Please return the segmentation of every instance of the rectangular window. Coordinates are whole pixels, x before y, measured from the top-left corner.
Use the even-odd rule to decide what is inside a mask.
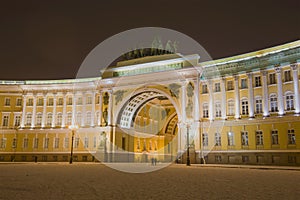
[[[21,98],[17,98],[16,102],[16,106],[22,106],[22,99]]]
[[[44,141],[44,148],[47,149],[48,149],[49,145],[49,138],[45,138]]]
[[[241,89],[246,89],[247,87],[247,80],[248,79],[244,78],[242,79],[241,80]]]
[[[243,101],[242,99],[242,114],[244,115],[248,115],[248,102],[245,98]]]
[[[13,138],[12,144],[12,148],[17,148],[17,139],[15,138]]]
[[[261,85],[261,77],[260,76],[256,76],[255,79],[255,87],[260,87]]]
[[[220,92],[221,88],[220,90],[220,83],[215,83],[215,92]]]
[[[6,147],[6,143],[7,139],[5,138],[1,138],[0,141],[0,149],[5,149]]]
[[[263,132],[261,130],[257,130],[256,133],[256,145],[263,145]]]
[[[89,139],[90,138],[86,137],[84,139],[84,148],[88,148],[89,146]]]
[[[58,161],[58,156],[53,156],[53,161]]]
[[[9,116],[8,115],[4,115],[3,117],[2,126],[4,127],[8,127],[9,123]]]
[[[59,138],[54,138],[54,148],[59,148]]]
[[[82,97],[78,97],[77,101],[77,105],[82,105]]]
[[[92,104],[92,98],[93,97],[89,96],[87,98],[87,104]]]
[[[276,84],[276,77],[275,73],[271,73],[273,74],[269,74],[269,84],[271,85],[272,84]]]
[[[292,144],[292,145],[296,144],[296,138],[295,134],[294,129],[289,129],[288,132],[288,144]]]
[[[233,82],[234,81],[227,81],[227,90],[233,90],[234,89]]]
[[[228,115],[230,116],[234,115],[235,110],[234,105],[234,101],[233,100],[229,100],[228,103]]]
[[[202,93],[204,94],[208,93],[208,88],[206,84],[203,84],[202,87]]]
[[[53,106],[54,99],[53,98],[49,98],[48,101],[48,106]]]
[[[288,163],[296,163],[296,156],[288,156]]]
[[[58,105],[63,105],[63,98],[59,98],[58,101]]]
[[[28,138],[24,138],[23,141],[23,147],[24,149],[28,148]]]
[[[220,133],[215,133],[215,146],[221,146],[221,137]]]
[[[203,107],[203,118],[208,118],[209,117],[208,104],[204,104]]]
[[[215,156],[215,161],[216,163],[220,163],[222,161],[222,157],[220,155],[216,155],[218,156]]]
[[[272,145],[278,145],[279,144],[278,135],[278,131],[276,130],[272,130],[271,133],[272,141]]]
[[[284,78],[285,82],[287,82],[292,81],[291,75],[291,71],[290,70],[286,70],[285,72],[284,70]]]
[[[241,134],[241,141],[243,146],[248,146],[248,132],[246,131],[242,131]]]
[[[29,98],[27,104],[27,106],[33,106],[33,98]]]
[[[64,148],[69,148],[69,138],[67,136],[64,140]]]
[[[79,146],[79,138],[77,136],[75,139],[74,148],[78,148]]]
[[[19,125],[20,127],[21,116],[17,115],[16,117],[15,115],[14,126],[18,127]]]
[[[245,163],[249,162],[249,156],[242,156],[242,162]]]
[[[202,138],[203,142],[203,146],[208,146],[208,133],[203,133],[202,137],[204,138]]]
[[[34,138],[33,144],[33,148],[36,149],[38,148],[39,142],[39,138]]]
[[[72,97],[69,97],[68,100],[68,105],[72,105],[72,101],[73,101]]]
[[[221,104],[220,103],[216,103],[215,106],[215,116],[217,117],[221,117]]]
[[[11,99],[8,97],[6,97],[5,100],[5,104],[3,105],[7,106],[10,106]]]
[[[39,98],[38,101],[37,105],[39,106],[43,106],[43,98]]]
[[[82,161],[86,162],[87,160],[87,156],[82,156]]]
[[[255,100],[256,112],[257,114],[262,113],[262,99],[257,99]]]
[[[228,132],[227,137],[228,135],[228,146],[234,146],[234,133],[232,132]]]

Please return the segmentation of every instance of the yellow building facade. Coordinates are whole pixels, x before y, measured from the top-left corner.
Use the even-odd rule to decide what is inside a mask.
[[[114,67],[107,68],[99,77],[69,80],[17,81],[0,81],[0,117],[1,121],[0,144],[0,162],[23,161],[69,161],[72,146],[74,152],[72,161],[131,162],[149,162],[149,159],[155,157],[161,162],[175,162],[186,163],[188,147],[191,163],[256,164],[281,165],[300,165],[300,105],[299,82],[300,41],[290,43],[255,52],[217,60],[202,62],[199,55],[190,55],[170,54],[144,57],[120,62]]]

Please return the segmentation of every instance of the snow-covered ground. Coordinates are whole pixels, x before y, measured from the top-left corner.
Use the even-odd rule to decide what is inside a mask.
[[[87,200],[98,199],[198,199],[279,199],[283,200],[300,198],[300,171],[290,170],[274,170],[251,169],[227,168],[186,166],[182,165],[172,165],[163,169],[149,173],[134,174],[117,171],[98,163],[79,164],[75,163],[73,165],[57,163],[33,163],[29,164],[0,164],[0,200],[9,199],[9,200],[20,199],[39,199],[43,200],[52,199],[58,200],[81,199]]]

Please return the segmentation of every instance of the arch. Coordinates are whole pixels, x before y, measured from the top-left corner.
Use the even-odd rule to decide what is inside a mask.
[[[166,121],[167,123],[166,122],[163,128],[164,132],[163,130],[164,133],[169,133],[173,134],[174,130],[177,125],[178,120],[177,115],[177,113],[175,112],[171,114]]]
[[[180,121],[181,117],[181,113],[178,105],[175,101],[170,95],[163,91],[155,88],[142,88],[137,90],[136,90],[131,94],[133,95],[128,95],[117,107],[115,111],[116,115],[113,116],[113,122],[116,126],[118,123],[118,121],[121,121],[119,125],[123,128],[130,128],[132,119],[137,111],[139,110],[139,108],[147,102],[157,97],[166,97],[171,102],[174,107]]]

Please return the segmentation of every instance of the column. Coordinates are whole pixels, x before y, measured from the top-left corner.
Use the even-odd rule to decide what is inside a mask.
[[[75,126],[76,124],[76,94],[77,93],[73,92],[72,103],[72,126]]]
[[[33,104],[32,115],[31,128],[34,128],[35,126],[36,111],[36,108],[37,96],[35,93],[33,96]]]
[[[293,71],[293,78],[294,90],[295,104],[294,102],[295,106],[295,113],[298,114],[300,113],[300,102],[299,91],[299,87],[298,70],[298,63],[293,63],[295,64],[291,64],[291,67]]]
[[[43,93],[43,108],[42,119],[42,123],[41,124],[43,129],[45,127],[46,119],[46,113],[47,99],[47,93],[45,93],[47,92]]]
[[[91,118],[91,122],[90,126],[93,127],[94,127],[95,123],[95,96],[96,94],[93,90],[92,95],[92,105]]]
[[[200,118],[199,101],[199,77],[197,77],[197,78],[194,82],[194,118],[195,130],[194,141],[195,145],[195,149],[200,149],[200,134],[199,136],[200,130]],[[172,153],[172,148],[171,151]]]
[[[52,126],[50,127],[55,127],[56,123],[55,125],[56,121],[56,108],[57,104],[56,95],[55,93],[53,96],[53,104],[52,119]]]
[[[65,91],[63,94],[63,106],[62,121],[62,126],[64,129],[66,122],[65,124],[66,120],[67,114],[66,115],[67,105],[67,95]]]
[[[236,119],[240,119],[240,100],[239,85],[239,77],[240,76],[236,75],[234,77],[234,82],[235,98],[235,117]]]
[[[221,111],[222,119],[226,119],[227,118],[226,115],[227,117],[226,112],[226,101],[227,103],[226,96],[226,92],[225,83],[226,85],[225,79],[226,78],[222,77],[221,82],[221,100],[222,98],[221,105]]]
[[[266,117],[270,116],[269,109],[269,96],[268,92],[267,77],[267,71],[265,70],[261,70],[262,78],[262,83],[263,91],[262,89],[263,105],[263,116]]]
[[[23,98],[23,106],[22,117],[21,124],[21,128],[24,128],[25,126],[26,111],[26,95],[23,94],[22,96]]]
[[[209,100],[209,119],[210,121],[214,120],[214,102],[213,89],[213,85],[212,80],[208,80]]]
[[[249,72],[248,74],[247,72],[248,80],[248,96],[249,102],[248,100],[249,104],[249,118],[254,118],[254,101],[253,86],[253,77],[251,72]]]
[[[181,104],[182,120],[181,119],[182,123],[185,123],[186,121],[186,87],[187,83],[184,81],[183,83],[182,81],[181,88]]]
[[[284,103],[283,96],[282,85],[281,68],[280,66],[275,66],[275,70],[277,75],[277,91],[278,107],[278,114],[280,115],[284,115]]]
[[[85,126],[86,118],[86,92],[82,92],[82,113],[81,122],[77,122],[81,124],[81,126]]]
[[[98,122],[98,126],[101,126],[102,124],[102,118],[103,112],[102,114],[103,104],[102,106],[103,102],[103,95],[102,91],[100,91],[99,96],[99,118],[97,124]]]
[[[108,91],[109,97],[108,112],[108,125],[112,125],[112,110],[113,112],[112,108],[113,104],[112,100],[113,96],[112,93],[113,95],[113,91],[111,90]]]

